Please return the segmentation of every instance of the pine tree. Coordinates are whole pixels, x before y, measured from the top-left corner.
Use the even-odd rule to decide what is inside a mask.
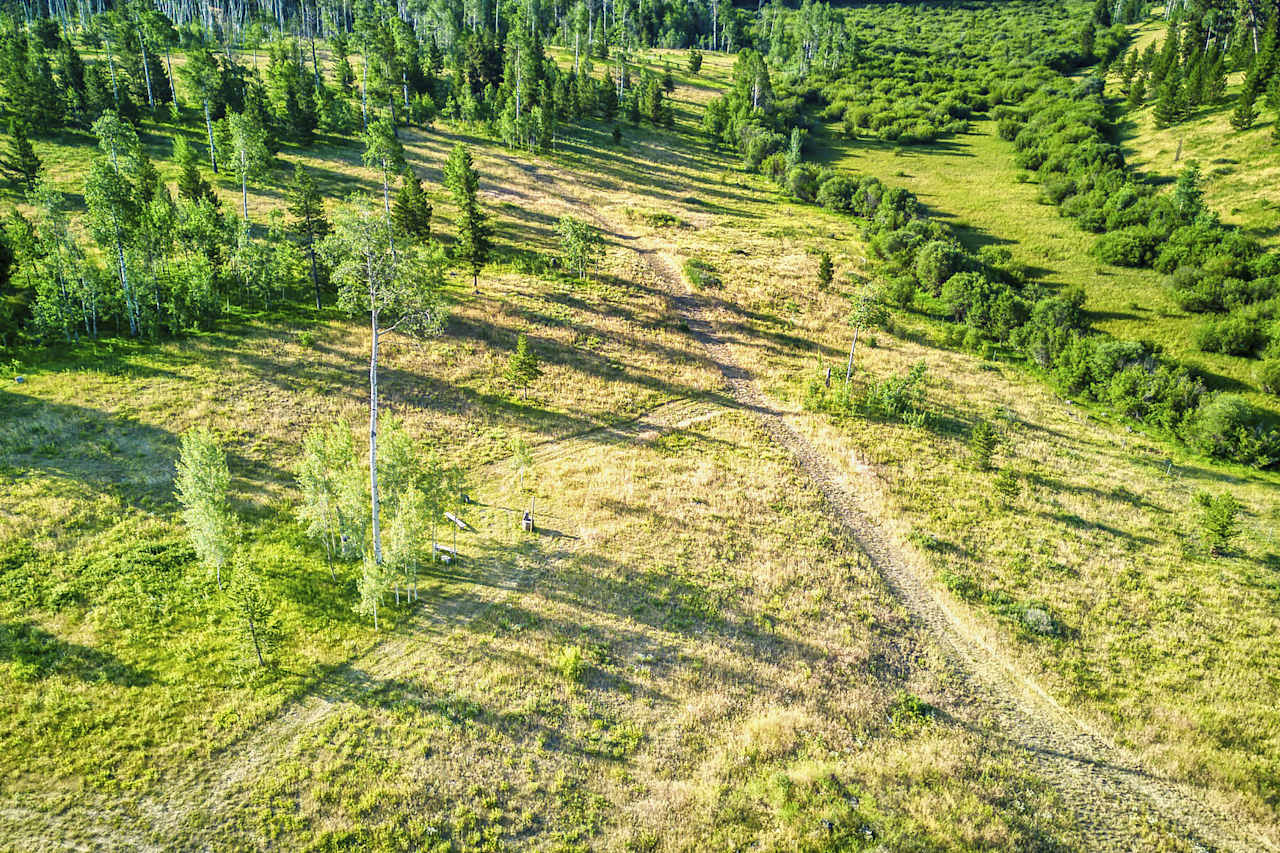
[[[280,631],[274,616],[274,603],[264,586],[257,566],[242,553],[237,553],[227,593],[234,613],[241,623],[246,643],[253,651],[259,667],[267,666],[266,658],[275,648],[279,638]]]
[[[465,146],[458,144],[451,152],[444,168],[444,180],[447,187],[451,190],[458,213],[458,235],[456,253],[469,267],[473,275],[473,287],[478,293],[478,272],[487,262],[491,248],[490,229],[485,215],[478,205],[477,194],[479,177],[472,165],[471,155]]]
[[[308,256],[317,310],[321,308],[321,287],[317,255],[320,241],[330,233],[331,227],[326,217],[323,200],[310,174],[299,164],[295,164],[294,176],[290,186],[287,205],[295,234],[302,238]]]
[[[401,186],[397,194],[393,209],[393,219],[398,231],[412,240],[425,241],[430,238],[433,208],[429,199],[424,192],[420,181],[411,168],[406,168],[403,174]]]
[[[11,120],[9,127],[10,140],[7,153],[0,159],[0,170],[15,183],[28,190],[34,189],[42,168],[42,161],[36,154],[23,125]]]
[[[522,333],[517,338],[516,349],[512,352],[505,370],[505,377],[510,384],[521,389],[522,397],[526,393],[528,384],[541,375],[541,370],[536,356],[529,348],[526,335]]]
[[[1182,110],[1181,105],[1184,100],[1182,81],[1180,74],[1175,73],[1167,76],[1161,88],[1158,99],[1153,110],[1153,116],[1158,127],[1167,127],[1180,121],[1182,116]]]
[[[979,419],[974,425],[971,431],[969,444],[975,467],[981,470],[990,470],[991,462],[998,438],[995,428],[989,422]]]
[[[1214,555],[1223,555],[1230,551],[1231,543],[1240,530],[1236,519],[1241,507],[1229,491],[1215,497],[1208,492],[1202,491],[1195,496],[1195,500],[1202,510],[1201,523],[1206,544]]]
[[[1130,109],[1135,109],[1139,107],[1144,103],[1146,95],[1146,84],[1144,75],[1139,74],[1134,80],[1126,100],[1127,104]]]
[[[1183,224],[1190,224],[1204,211],[1203,192],[1201,185],[1201,174],[1198,164],[1193,161],[1188,163],[1179,176],[1172,194],[1172,203],[1179,220]]]
[[[198,204],[202,199],[206,199],[215,206],[219,204],[217,197],[210,182],[205,179],[198,167],[198,156],[194,147],[183,136],[176,136],[173,141],[173,152],[174,160],[179,169],[177,184],[179,197]]]
[[[1094,62],[1096,58],[1094,54],[1096,43],[1096,36],[1093,20],[1085,23],[1081,31],[1079,40],[1081,61],[1086,64],[1090,64]]]
[[[1230,118],[1230,123],[1235,130],[1242,132],[1252,127],[1258,116],[1258,112],[1256,108],[1256,100],[1259,93],[1259,76],[1252,69],[1246,76],[1236,107]],[[1255,70],[1259,63],[1255,63]]]
[[[818,282],[821,289],[825,289],[830,286],[833,280],[834,270],[833,262],[829,252],[823,250],[819,256],[818,269]]]

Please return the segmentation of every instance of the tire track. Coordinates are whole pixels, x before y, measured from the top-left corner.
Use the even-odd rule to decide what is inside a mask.
[[[1078,821],[1077,829],[1090,850],[1128,851],[1148,847],[1152,825],[1164,824],[1196,853],[1279,850],[1256,829],[1223,815],[1205,803],[1198,790],[1149,773],[1136,759],[1083,724],[973,632],[911,564],[911,549],[878,523],[868,496],[879,488],[868,472],[851,483],[794,427],[763,393],[706,316],[706,304],[691,291],[665,253],[603,218],[590,203],[565,193],[565,188],[581,186],[554,167],[530,164],[521,167],[526,176],[637,253],[695,339],[704,347],[738,406],[754,412],[769,435],[792,455],[796,465],[821,491],[835,521],[866,554],[899,601],[934,638],[947,661],[961,677],[961,686],[954,700],[958,717],[985,718],[993,723],[997,737],[1018,749],[1037,772],[1065,796]]]
[[[1037,770],[1068,797],[1084,839],[1092,850],[1133,850],[1144,846],[1140,834],[1154,821],[1165,820],[1197,851],[1236,851],[1275,850],[1258,833],[1250,833],[1206,805],[1192,788],[1147,773],[1133,758],[1088,729],[972,632],[904,557],[910,550],[877,522],[865,496],[875,483],[850,483],[773,406],[706,319],[704,302],[687,291],[681,277],[666,257],[653,247],[636,247],[646,265],[667,289],[673,306],[714,361],[738,405],[754,412],[772,438],[791,453],[796,465],[816,484],[841,527],[867,555],[902,604],[935,637],[949,662],[964,676],[961,702],[992,717],[999,736],[1020,749]]]

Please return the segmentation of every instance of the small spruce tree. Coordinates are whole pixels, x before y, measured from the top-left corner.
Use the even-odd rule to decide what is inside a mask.
[[[1195,500],[1202,510],[1201,523],[1204,539],[1212,554],[1225,555],[1230,551],[1231,543],[1239,531],[1237,521],[1240,505],[1230,493],[1224,493],[1215,497],[1207,492],[1202,491],[1196,495]]]
[[[258,567],[240,552],[236,558],[228,588],[228,596],[234,613],[241,623],[246,643],[253,651],[259,667],[267,666],[267,658],[276,646],[280,631],[274,616],[274,604],[263,584]]]
[[[829,252],[823,250],[819,257],[817,274],[819,287],[824,290],[830,286],[833,280],[834,272],[834,267],[832,259]]]
[[[399,232],[412,240],[425,241],[430,238],[433,209],[431,202],[423,190],[421,182],[411,168],[406,167],[402,180],[402,184],[397,193],[393,208],[393,220]]]
[[[988,422],[980,419],[974,425],[971,431],[969,445],[975,467],[981,470],[989,470],[998,438],[995,428]]]
[[[9,127],[10,138],[7,152],[0,160],[0,170],[15,183],[27,190],[33,189],[38,181],[42,167],[42,162],[36,154],[23,125],[18,122],[11,121]]]
[[[1000,471],[995,480],[995,489],[1002,503],[1007,506],[1013,503],[1021,492],[1021,487],[1016,475],[1011,469],[1006,468]]]
[[[536,355],[529,348],[527,336],[521,332],[517,339],[516,348],[510,356],[505,372],[505,377],[510,384],[520,388],[523,398],[530,383],[541,375],[541,370]]]

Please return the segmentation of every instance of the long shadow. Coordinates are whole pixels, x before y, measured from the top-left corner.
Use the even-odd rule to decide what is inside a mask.
[[[47,473],[92,486],[130,500],[136,499],[140,491],[153,497],[172,490],[169,486],[150,483],[151,468],[171,468],[178,454],[178,438],[168,430],[117,417],[97,409],[72,404],[50,402],[31,396],[0,390],[0,457],[7,466],[22,471]]]
[[[90,647],[68,642],[32,623],[0,623],[0,658],[17,665],[22,678],[29,680],[42,680],[54,675],[68,675],[87,682],[105,682],[119,686],[139,687],[151,684],[153,679],[149,673],[122,662],[113,655]]]
[[[1150,537],[1134,534],[1096,520],[1092,521],[1083,518],[1073,513],[1061,512],[1054,513],[1040,512],[1041,517],[1073,528],[1084,532],[1099,531],[1118,539],[1123,539],[1136,544],[1153,545],[1158,541]]]

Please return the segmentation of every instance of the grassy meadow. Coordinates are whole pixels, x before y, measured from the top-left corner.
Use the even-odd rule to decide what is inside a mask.
[[[926,362],[928,421],[917,427],[805,411],[805,391],[827,365],[841,369],[849,341],[846,273],[867,272],[858,222],[793,202],[704,143],[696,108],[727,82],[733,57],[709,53],[697,79],[684,74],[682,52],[650,52],[678,71],[676,131],[623,126],[619,147],[602,124],[566,133],[550,156],[511,152],[461,126],[404,131],[405,146],[435,205],[435,229],[449,238],[452,212],[439,169],[455,141],[472,145],[499,248],[475,295],[466,276],[450,273],[451,319],[442,337],[421,343],[394,336],[384,347],[382,399],[410,432],[467,469],[472,496],[458,563],[431,574],[413,606],[388,604],[381,632],[351,610],[357,566],[341,566],[337,584],[293,517],[298,440],[310,427],[344,417],[357,428],[367,409],[367,324],[329,309],[246,314],[210,332],[162,343],[111,341],[26,354],[4,368],[0,402],[0,811],[7,829],[0,848],[551,850],[1086,849],[1065,799],[964,703],[963,686],[787,457],[725,393],[720,376],[637,251],[706,264],[718,283],[695,290],[739,358],[852,485],[870,490],[899,546],[983,637],[1076,716],[1278,843],[1280,568],[1275,474],[1212,465],[1095,410],[1061,401],[1023,367],[938,347],[942,324],[905,310],[858,346],[859,385]],[[1100,268],[1084,253],[1090,240],[1015,180],[1007,146],[980,123],[974,132],[918,153],[820,138],[826,161],[907,187],[975,243],[1001,241],[1050,283],[1084,285],[1099,326],[1117,335],[1152,338],[1226,382],[1252,382],[1238,361],[1179,350],[1186,326],[1151,273]],[[274,591],[284,641],[267,673],[250,668],[229,612],[186,544],[171,487],[179,433],[207,423],[229,450],[234,505]],[[281,153],[286,164],[249,197],[255,223],[277,208],[294,160],[313,170],[330,199],[376,188],[354,145],[338,141]],[[567,212],[609,223],[604,260],[585,283],[556,272],[554,222]],[[1246,507],[1235,551],[1215,558],[1199,539],[1197,490],[1233,492]],[[1013,470],[1020,491],[1004,505],[966,451],[967,428],[980,416],[999,425],[998,468]],[[91,153],[70,135],[38,149],[65,190],[74,191]],[[524,395],[501,378],[517,334],[526,333],[544,371]],[[1154,816],[1124,836],[1144,850],[1190,849]],[[534,446],[535,467],[522,491],[507,457],[514,438]],[[836,258],[837,285],[818,288],[816,252]],[[535,499],[541,531],[520,533],[515,513]],[[167,145],[156,131],[147,140],[168,180]],[[1028,610],[1048,613],[1052,631],[1031,630]],[[239,205],[239,187],[220,181],[224,203]]]

